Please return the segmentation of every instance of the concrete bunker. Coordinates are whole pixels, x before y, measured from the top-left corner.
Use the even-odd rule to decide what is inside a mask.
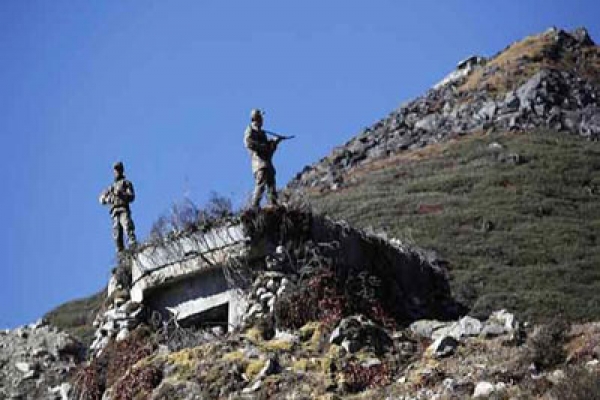
[[[154,244],[147,244],[133,255],[131,299],[135,302],[143,303],[147,310],[159,314],[163,321],[174,318],[182,325],[208,326],[219,325],[229,330],[239,326],[248,315],[253,280],[261,273],[278,268],[280,274],[297,274],[298,260],[293,260],[293,252],[308,243],[335,243],[334,255],[339,273],[346,277],[366,269],[380,277],[385,284],[384,293],[394,314],[407,321],[422,318],[440,318],[456,314],[456,307],[451,297],[445,269],[440,261],[420,250],[355,229],[343,222],[338,222],[304,211],[280,209],[246,213],[234,220],[206,231],[183,232]],[[289,260],[283,262],[283,267],[273,267],[272,259],[285,255]]]

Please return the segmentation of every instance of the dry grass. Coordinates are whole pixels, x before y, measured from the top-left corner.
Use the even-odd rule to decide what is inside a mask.
[[[500,95],[519,86],[541,69],[547,68],[565,71],[572,71],[576,66],[578,56],[583,60],[579,67],[579,73],[593,82],[600,83],[600,49],[596,46],[581,49],[579,53],[563,51],[556,42],[554,33],[543,33],[534,36],[530,36],[519,42],[515,42],[490,60],[484,68],[475,69],[459,88],[460,92],[467,94],[479,89],[485,89],[493,94]],[[486,76],[485,71],[497,69],[496,72]]]

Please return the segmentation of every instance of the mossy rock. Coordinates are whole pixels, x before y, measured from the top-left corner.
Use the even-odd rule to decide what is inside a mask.
[[[249,362],[245,370],[245,374],[248,380],[252,381],[259,373],[264,367],[266,363],[266,360],[262,360],[261,359],[257,360],[254,360]]]
[[[303,344],[303,348],[309,351],[315,351],[315,352],[320,350],[321,343],[324,332],[324,328],[322,323],[318,322],[310,322],[305,325],[299,330],[299,338]]]

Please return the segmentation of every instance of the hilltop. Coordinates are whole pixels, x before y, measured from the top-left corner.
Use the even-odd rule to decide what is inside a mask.
[[[1,334],[8,380],[19,382],[19,392],[4,391],[14,396],[42,392],[45,384],[56,398],[104,399],[239,398],[364,398],[423,399],[504,398],[593,399],[599,392],[600,327],[587,321],[600,319],[597,295],[600,284],[598,229],[600,225],[600,50],[584,29],[568,32],[554,28],[512,44],[493,57],[471,56],[424,95],[407,103],[297,175],[285,189],[290,206],[209,220],[192,220],[151,239],[117,268],[106,292],[62,306],[46,315],[51,325],[62,327],[86,341],[88,362],[81,362],[80,345],[75,340],[67,357],[27,354],[28,337],[39,331],[62,335],[44,324]],[[240,290],[247,301],[238,326],[226,332],[229,313],[222,308],[195,322],[178,317],[177,306],[190,312],[196,300],[191,283],[217,264],[230,286]],[[117,278],[129,269],[140,275],[131,288]],[[136,284],[146,286],[148,296],[136,301],[132,295]],[[139,269],[145,251],[157,271]],[[206,327],[207,318],[220,318],[219,323]],[[53,364],[59,358],[59,377]]]
[[[287,190],[293,196],[303,195],[320,212],[348,221],[358,227],[369,227],[438,251],[450,262],[453,293],[476,315],[484,316],[498,307],[507,307],[518,312],[521,317],[541,320],[559,313],[572,320],[600,319],[600,308],[597,303],[599,253],[596,245],[600,216],[598,187],[600,118],[600,51],[584,29],[568,32],[554,28],[512,44],[491,58],[473,56],[460,63],[457,69],[424,95],[403,105],[315,164],[308,166],[289,183]]]

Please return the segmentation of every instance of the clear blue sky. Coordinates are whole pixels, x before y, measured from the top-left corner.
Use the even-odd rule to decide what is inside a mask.
[[[248,156],[241,142],[251,107],[267,109],[266,128],[297,135],[297,140],[283,144],[276,158],[280,186],[296,173],[412,97],[422,93],[452,69],[458,60],[474,53],[490,56],[514,41],[554,25],[568,29],[586,25],[594,39],[600,40],[600,4],[596,1],[352,1],[81,1],[33,1],[5,0],[0,3],[0,161],[3,178],[0,205],[3,223],[0,232],[0,327],[10,327],[34,320],[56,305],[100,290],[107,282],[114,255],[108,211],[97,203],[97,195],[112,180],[111,163],[124,160],[128,176],[135,184],[138,196],[132,210],[141,238],[146,236],[154,219],[186,195],[202,204],[212,190],[231,197],[240,205],[253,187]]]

